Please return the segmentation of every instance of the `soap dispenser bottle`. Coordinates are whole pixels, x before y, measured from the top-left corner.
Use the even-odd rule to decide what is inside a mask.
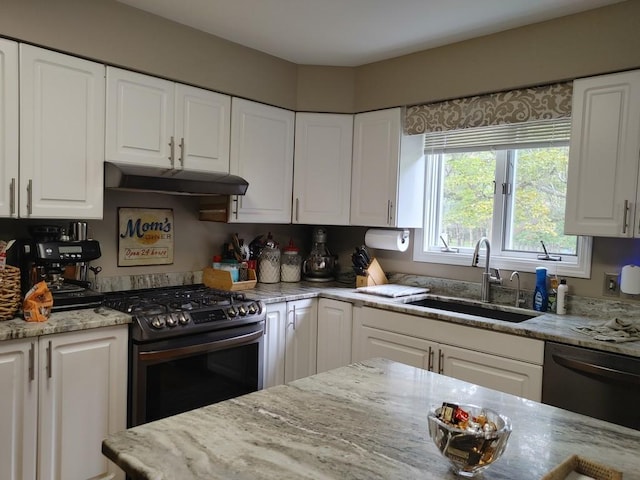
[[[546,312],[548,307],[548,292],[546,282],[547,284],[547,269],[544,267],[536,267],[536,285],[534,290],[533,303],[533,309],[537,311]]]

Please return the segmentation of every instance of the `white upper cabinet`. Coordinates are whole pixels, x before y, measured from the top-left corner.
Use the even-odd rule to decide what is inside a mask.
[[[293,162],[295,114],[291,111],[233,97],[232,104],[231,148],[230,153],[230,173],[242,177],[248,181],[249,185],[246,195],[231,197],[229,222],[274,223],[290,223],[292,206]]]
[[[105,69],[104,65],[28,45],[20,45],[20,182],[19,207],[20,216],[26,218],[49,218],[100,219],[103,214],[103,180],[105,97]]]
[[[114,163],[153,167],[161,169],[229,173],[230,97],[210,91],[108,66],[107,73],[107,105],[106,160]]]
[[[216,172],[229,172],[230,118],[231,98],[222,94],[181,84],[176,84],[175,95],[176,104],[175,126],[176,138],[180,140],[179,148],[182,160],[181,168],[191,171]]]
[[[392,227],[409,228],[422,226],[425,171],[423,147],[424,143],[422,135],[408,136],[402,134],[402,108],[394,108],[355,115],[354,130],[350,224],[355,225],[377,227]]]
[[[574,80],[571,142],[570,147],[565,221],[565,234],[622,237],[640,237],[640,215],[638,189],[640,138],[640,71],[629,72]]]
[[[0,139],[3,139],[0,143],[0,217],[18,217],[17,196],[19,137],[18,119],[19,115],[19,107],[18,94],[19,90],[18,73],[18,43],[0,38]]]
[[[353,125],[353,115],[340,114],[296,113],[293,197],[293,223],[323,225],[349,225],[351,181],[351,168]]]

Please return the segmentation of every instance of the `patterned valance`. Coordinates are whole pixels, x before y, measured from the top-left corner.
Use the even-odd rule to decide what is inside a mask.
[[[561,83],[496,93],[407,107],[404,128],[406,134],[420,134],[424,133],[521,122],[571,117],[572,82]]]

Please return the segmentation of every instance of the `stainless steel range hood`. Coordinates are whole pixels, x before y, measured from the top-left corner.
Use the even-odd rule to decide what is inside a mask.
[[[246,180],[238,176],[225,173],[193,172],[178,170],[170,170],[152,167],[130,166],[105,162],[105,188],[131,191],[159,193],[178,195],[210,196],[217,195],[244,195],[249,185]]]

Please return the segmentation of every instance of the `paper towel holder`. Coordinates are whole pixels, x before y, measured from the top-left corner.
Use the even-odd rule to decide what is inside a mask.
[[[365,246],[376,249],[393,250],[403,252],[408,249],[410,238],[410,231],[407,229],[387,229],[369,228],[365,234]]]

